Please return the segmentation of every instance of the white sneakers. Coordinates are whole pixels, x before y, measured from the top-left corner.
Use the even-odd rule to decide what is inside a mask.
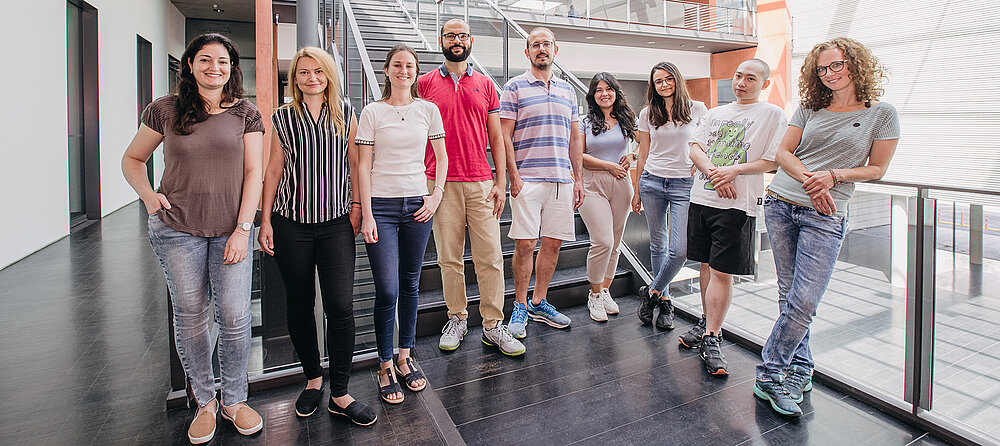
[[[610,315],[615,315],[619,314],[619,307],[617,303],[615,303],[607,288],[603,288],[600,293],[602,303],[603,303],[606,313]]]
[[[619,307],[612,298],[608,289],[604,288],[598,293],[589,293],[587,304],[591,319],[600,322],[604,322],[608,320],[608,315],[615,315],[619,313]]]
[[[606,322],[608,319],[608,315],[605,308],[600,294],[589,293],[587,305],[591,319],[598,322]]]

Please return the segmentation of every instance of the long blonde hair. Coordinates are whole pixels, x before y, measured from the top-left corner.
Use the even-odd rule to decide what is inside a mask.
[[[303,57],[311,58],[319,65],[327,79],[327,84],[324,94],[328,109],[328,117],[338,135],[345,135],[347,127],[341,103],[341,88],[336,69],[336,63],[330,54],[320,48],[310,46],[299,49],[291,61],[289,71],[288,94],[293,99],[289,104],[285,104],[280,108],[292,108],[301,116],[305,116],[301,105],[303,94],[294,80],[299,60]]]

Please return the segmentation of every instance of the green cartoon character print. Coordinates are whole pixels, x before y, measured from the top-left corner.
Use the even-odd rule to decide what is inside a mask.
[[[720,167],[725,166],[730,166],[739,163],[746,163],[748,144],[744,142],[748,125],[744,122],[724,121],[715,133],[716,139],[711,143],[707,153],[713,165]],[[715,190],[714,184],[707,180],[707,176],[702,173],[702,178],[706,179],[704,186],[705,190]]]

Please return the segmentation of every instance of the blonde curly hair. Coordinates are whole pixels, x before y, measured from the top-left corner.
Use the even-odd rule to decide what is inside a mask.
[[[828,49],[837,48],[841,50],[850,70],[851,77],[855,83],[855,96],[858,101],[863,102],[868,106],[885,93],[882,84],[886,78],[886,69],[871,52],[871,51],[858,41],[843,36],[815,45],[806,57],[801,68],[798,88],[802,106],[812,110],[819,110],[829,106],[833,96],[833,92],[823,84],[820,78],[816,73],[817,63],[820,53]]]

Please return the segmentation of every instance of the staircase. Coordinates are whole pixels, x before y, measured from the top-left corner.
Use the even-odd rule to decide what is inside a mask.
[[[443,55],[437,50],[429,50],[402,7],[395,0],[352,0],[350,4],[379,85],[385,81],[382,68],[388,49],[399,43],[406,43],[418,52],[420,73],[425,73],[435,69],[443,63]],[[260,289],[269,297],[263,300],[262,322],[254,331],[264,337],[265,370],[295,362],[285,323],[284,289],[272,258],[264,255],[261,259]],[[586,274],[586,260],[590,244],[586,227],[578,213],[574,216],[576,241],[562,243],[556,270],[550,282],[548,300],[559,309],[586,304],[589,286]],[[355,355],[369,353],[376,349],[373,314],[375,292],[371,269],[362,237],[356,237],[356,264],[354,288],[354,310],[356,326]],[[436,335],[447,320],[447,309],[444,299],[436,252],[432,235],[424,256],[420,282],[417,331],[418,336]],[[511,223],[509,202],[500,219],[501,244],[504,262],[505,288],[504,314],[509,318],[514,299],[514,287],[511,261],[514,250],[514,241],[507,237]],[[464,260],[470,326],[482,324],[478,306],[480,297],[467,236]],[[355,53],[351,53],[347,75],[351,99],[360,113],[363,91],[360,80],[363,76],[361,62]],[[633,278],[633,272],[622,257],[611,292],[614,297],[633,294],[639,280]],[[474,28],[491,26],[486,22],[473,20]],[[429,14],[421,17],[422,25],[426,28]],[[529,287],[529,296],[534,287],[533,282]]]
[[[381,69],[389,49],[397,43],[405,43],[416,49],[420,60],[420,72],[425,73],[438,67],[445,60],[439,50],[427,50],[425,44],[400,5],[392,0],[351,0],[351,5],[374,70],[381,84],[385,80]],[[577,240],[563,243],[557,267],[549,286],[548,299],[558,308],[585,305],[589,286],[586,275],[586,259],[590,244],[586,227],[577,212],[575,219]],[[428,243],[421,274],[417,330],[417,336],[437,334],[447,320],[447,312],[442,289],[440,269],[432,236]],[[372,308],[374,300],[374,285],[363,241],[359,236],[357,243],[357,263],[355,279],[355,312],[358,326],[357,350],[374,347]],[[501,215],[501,243],[504,261],[505,287],[505,303],[504,314],[509,317],[514,298],[514,287],[511,262],[515,242],[507,236],[511,222],[509,204]],[[478,306],[480,296],[467,235],[465,252],[466,286],[470,326],[481,324]],[[620,265],[611,292],[613,296],[629,295],[633,292],[632,271]],[[360,65],[354,64],[359,72],[350,79],[360,79]],[[528,291],[533,290],[533,281]],[[487,157],[492,165],[492,157]]]

